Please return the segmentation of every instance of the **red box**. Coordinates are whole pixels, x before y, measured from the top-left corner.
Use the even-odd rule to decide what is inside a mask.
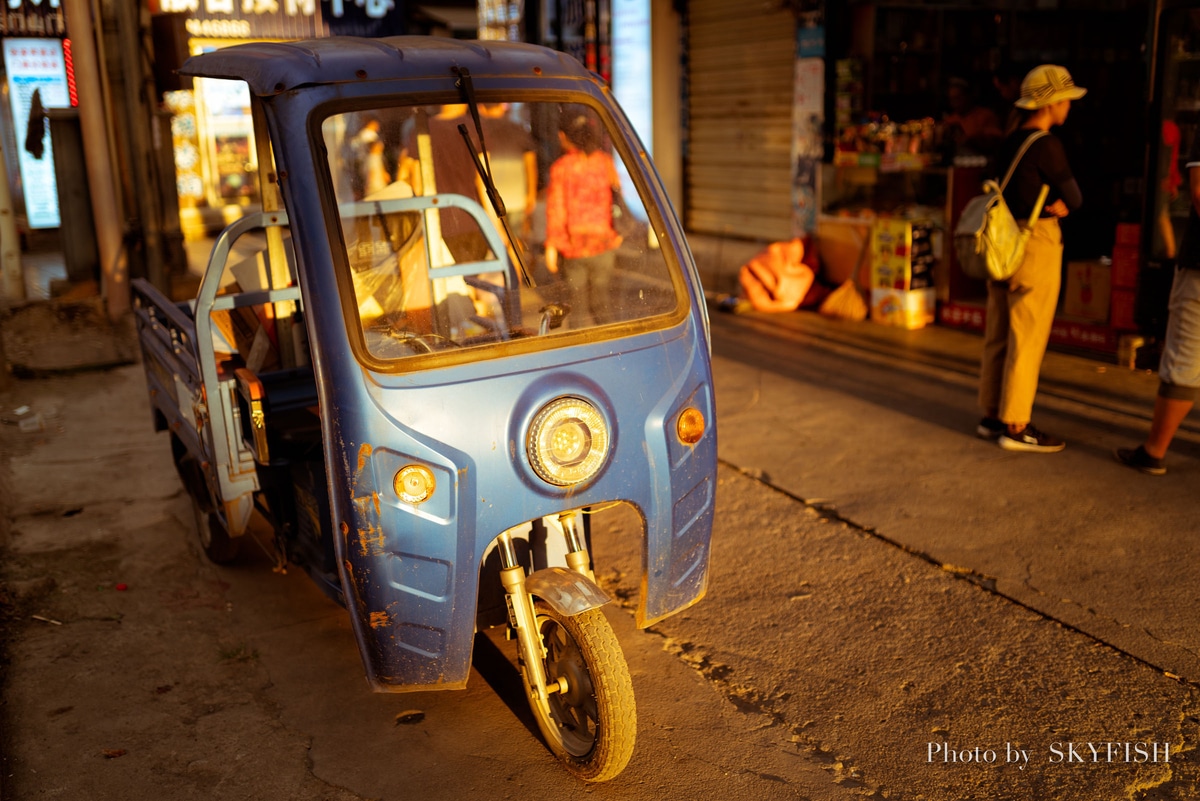
[[[1111,293],[1110,306],[1110,312],[1111,326],[1116,329],[1129,330],[1137,330],[1135,319],[1135,303],[1136,293],[1129,289],[1113,289]]]
[[[1130,246],[1136,249],[1140,247],[1141,239],[1141,225],[1136,223],[1118,223],[1116,226],[1116,233],[1115,244],[1117,247],[1126,246]]]
[[[1133,289],[1137,287],[1137,278],[1140,267],[1140,252],[1138,246],[1118,245],[1113,248],[1111,271],[1111,285],[1118,288]]]

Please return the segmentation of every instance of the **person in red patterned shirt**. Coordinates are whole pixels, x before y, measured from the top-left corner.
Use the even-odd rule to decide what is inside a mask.
[[[551,166],[547,191],[546,267],[554,275],[561,270],[577,312],[590,312],[593,324],[603,324],[613,320],[611,290],[617,248],[623,240],[613,227],[612,210],[614,192],[619,190],[619,180],[612,155],[601,148],[602,137],[598,121],[585,111],[568,111],[560,126],[559,137],[564,153]]]

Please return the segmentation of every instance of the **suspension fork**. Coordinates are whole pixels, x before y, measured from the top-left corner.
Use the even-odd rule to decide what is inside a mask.
[[[535,692],[540,702],[545,702],[549,695],[566,690],[566,677],[560,678],[549,683],[545,672],[545,648],[537,622],[532,597],[526,589],[526,570],[517,559],[510,532],[506,531],[498,537],[498,548],[501,560],[500,579],[506,593],[510,625],[516,633],[519,651],[526,668],[526,681]],[[582,514],[578,509],[558,514],[558,520],[565,538],[567,549],[565,559],[570,569],[586,577],[594,583],[594,574],[590,566],[590,557],[582,531]]]
[[[582,530],[582,514],[578,509],[558,514],[558,520],[563,529],[567,546],[565,557],[568,567],[595,582],[595,577],[590,565],[591,561]]]
[[[498,537],[498,548],[501,559],[500,579],[506,593],[510,624],[516,633],[519,651],[525,667],[525,680],[536,696],[539,703],[546,703],[549,695],[562,689],[557,683],[548,689],[544,665],[546,653],[536,618],[532,597],[526,590],[525,584],[526,576],[525,568],[518,562],[510,533],[506,530]]]

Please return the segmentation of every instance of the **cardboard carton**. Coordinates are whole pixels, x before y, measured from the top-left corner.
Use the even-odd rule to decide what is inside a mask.
[[[1080,261],[1067,263],[1067,281],[1063,301],[1063,313],[1066,317],[1089,322],[1106,322],[1109,318],[1109,305],[1111,296],[1110,267],[1098,261]]]
[[[933,270],[936,259],[933,249],[931,226],[927,222],[892,219],[876,220],[872,230],[871,249],[871,288],[878,289],[911,290],[933,286]]]
[[[917,329],[933,323],[936,309],[936,294],[933,288],[906,291],[902,290],[873,288],[871,292],[871,301],[870,316],[872,321],[909,329]]]

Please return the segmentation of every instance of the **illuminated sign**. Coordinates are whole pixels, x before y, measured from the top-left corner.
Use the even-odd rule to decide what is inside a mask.
[[[245,38],[262,37],[288,39],[299,39],[339,34],[358,33],[365,23],[369,27],[360,32],[383,35],[403,32],[394,29],[398,23],[382,28],[372,24],[389,19],[396,7],[396,0],[160,0],[157,9],[163,13],[182,13],[187,15],[185,26],[190,36],[205,38]]]
[[[523,0],[478,0],[477,25],[478,38],[482,40],[494,40],[523,41]]]
[[[0,36],[43,36],[60,37],[66,35],[65,15],[61,5],[61,0],[1,0],[0,5]]]
[[[36,123],[45,126],[43,137],[28,137],[28,125],[35,92],[43,108],[68,107],[70,102],[63,52],[62,41],[55,39],[5,39],[4,44],[4,59],[9,85],[9,98],[18,150],[18,161],[29,228],[57,228],[60,224],[58,197],[48,123],[44,118]],[[26,143],[41,143],[40,159],[26,147]]]

